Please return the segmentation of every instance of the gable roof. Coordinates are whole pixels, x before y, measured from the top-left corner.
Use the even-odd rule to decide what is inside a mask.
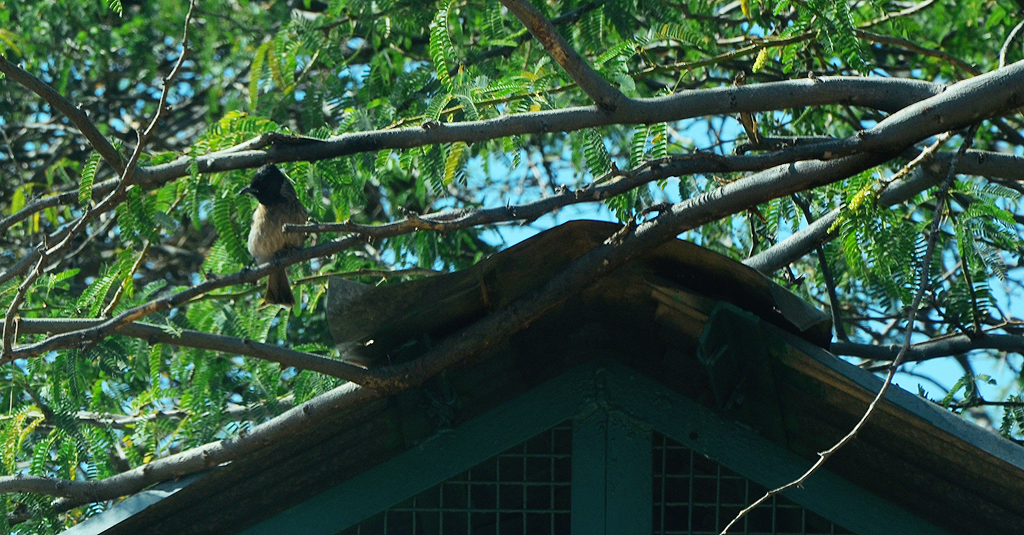
[[[107,533],[231,533],[278,514],[475,419],[572,369],[595,362],[616,362],[728,421],[738,422],[783,449],[811,460],[851,428],[881,384],[878,378],[828,354],[829,320],[753,270],[692,244],[676,240],[620,268],[479,358],[452,368],[417,389],[318,415],[321,424],[212,471],[102,532]],[[829,461],[828,470],[917,515],[954,532],[1024,533],[1024,450],[902,390],[894,389],[857,439]],[[375,362],[413,358],[435,341],[512,300],[612,233],[616,225],[576,221],[530,239],[463,272],[366,290],[348,285],[333,287],[329,309],[334,334],[349,357]],[[352,386],[346,395],[359,395],[360,389]]]

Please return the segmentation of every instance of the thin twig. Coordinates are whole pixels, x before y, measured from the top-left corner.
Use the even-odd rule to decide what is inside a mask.
[[[920,281],[916,294],[908,310],[906,331],[900,352],[890,365],[884,382],[858,422],[850,432],[829,449],[819,453],[817,461],[801,476],[782,486],[766,492],[763,496],[741,511],[722,530],[720,535],[725,535],[731,527],[755,508],[777,495],[793,487],[802,486],[805,481],[818,471],[831,456],[853,440],[874,412],[889,389],[896,372],[911,346],[911,339],[918,310],[924,297],[931,287],[930,269],[944,216],[948,195],[956,175],[956,164],[973,142],[979,125],[969,127],[962,144],[949,168],[946,178],[936,195],[936,204],[925,253],[922,258],[918,270]]]
[[[144,340],[151,344],[160,343],[177,346],[211,350],[231,355],[243,355],[278,363],[283,366],[313,371],[360,384],[368,383],[372,376],[364,369],[345,362],[320,355],[241,338],[185,329],[175,330],[147,323],[133,322],[116,329],[117,334]],[[100,319],[22,319],[20,331],[24,334],[63,333],[81,331],[101,325],[105,321]]]
[[[842,318],[840,303],[838,296],[834,277],[826,255],[823,246],[819,244],[816,249],[823,280],[826,286],[834,329],[837,339],[841,341],[849,341]],[[808,203],[797,195],[793,195],[793,200],[803,212],[808,225],[812,224],[815,219]]]
[[[470,143],[505,137],[511,135],[575,130],[612,124],[645,124],[686,119],[702,115],[731,114],[739,111],[762,112],[787,108],[833,104],[843,102],[893,112],[940,93],[947,87],[942,84],[910,80],[872,78],[822,77],[814,80],[805,79],[763,83],[744,88],[723,87],[631,101],[617,112],[609,114],[590,106],[505,115],[490,119],[460,123],[445,123],[442,128],[413,127],[348,133],[315,143],[292,145],[273,143],[281,134],[268,133],[225,150],[196,157],[181,157],[169,163],[140,168],[133,183],[148,190],[157,188],[177,178],[188,175],[193,164],[203,174],[237,169],[254,168],[269,162],[316,161],[365,152],[407,148],[460,141]],[[16,213],[0,220],[0,236],[13,225],[47,208],[77,202],[78,191],[33,200]],[[92,198],[105,196],[119,184],[117,178],[94,185]]]
[[[859,37],[873,43],[887,44],[899,47],[922,55],[936,58],[945,61],[974,76],[981,74],[981,70],[953,55],[941,50],[926,48],[906,39],[878,34],[859,29],[855,29],[854,34]]]
[[[896,12],[889,12],[860,26],[861,29],[872,27],[896,18],[905,17],[914,14],[927,8],[936,2],[936,0],[926,0],[915,5]]]
[[[136,260],[122,279],[121,283],[117,288],[114,294],[107,305],[101,310],[100,317],[108,317],[117,305],[126,289],[129,284],[133,284],[132,279],[142,264],[150,248],[150,242],[146,240],[143,247]]]
[[[162,79],[162,91],[154,114],[148,127],[140,133],[138,143],[121,175],[121,182],[115,189],[116,194],[121,192],[133,183],[135,171],[138,161],[145,146],[167,109],[167,100],[170,91],[171,83],[176,77],[188,54],[188,35],[197,0],[191,0],[185,20],[182,41],[182,51],[171,71]]]
[[[1015,26],[1007,37],[999,53],[999,68],[1005,67],[1006,63],[1006,57],[1009,48],[1018,35],[1022,28],[1024,28],[1024,19]]]
[[[11,359],[14,351],[13,346],[13,341],[15,338],[15,321],[17,311],[27,295],[28,289],[40,274],[47,258],[45,252],[39,251],[38,259],[29,275],[21,283],[5,315],[3,335],[3,360]]]

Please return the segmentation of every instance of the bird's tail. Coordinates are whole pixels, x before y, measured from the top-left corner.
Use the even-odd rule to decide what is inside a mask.
[[[284,267],[271,272],[268,277],[265,301],[268,304],[275,304],[291,306],[295,303],[289,280]]]

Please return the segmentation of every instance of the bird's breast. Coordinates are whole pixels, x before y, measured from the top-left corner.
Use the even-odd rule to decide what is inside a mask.
[[[307,220],[305,210],[298,211],[282,207],[275,206],[269,209],[264,204],[259,204],[253,215],[253,221],[248,240],[248,250],[257,262],[261,263],[269,261],[282,249],[297,247],[301,246],[304,240],[304,235],[300,233],[285,233],[282,228],[284,224],[304,224]]]

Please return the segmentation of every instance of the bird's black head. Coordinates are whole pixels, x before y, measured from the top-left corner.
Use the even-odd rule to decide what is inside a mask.
[[[274,164],[267,164],[258,169],[251,181],[250,185],[239,191],[240,194],[248,193],[253,195],[261,204],[270,205],[287,200],[282,195],[282,187],[287,178]]]

